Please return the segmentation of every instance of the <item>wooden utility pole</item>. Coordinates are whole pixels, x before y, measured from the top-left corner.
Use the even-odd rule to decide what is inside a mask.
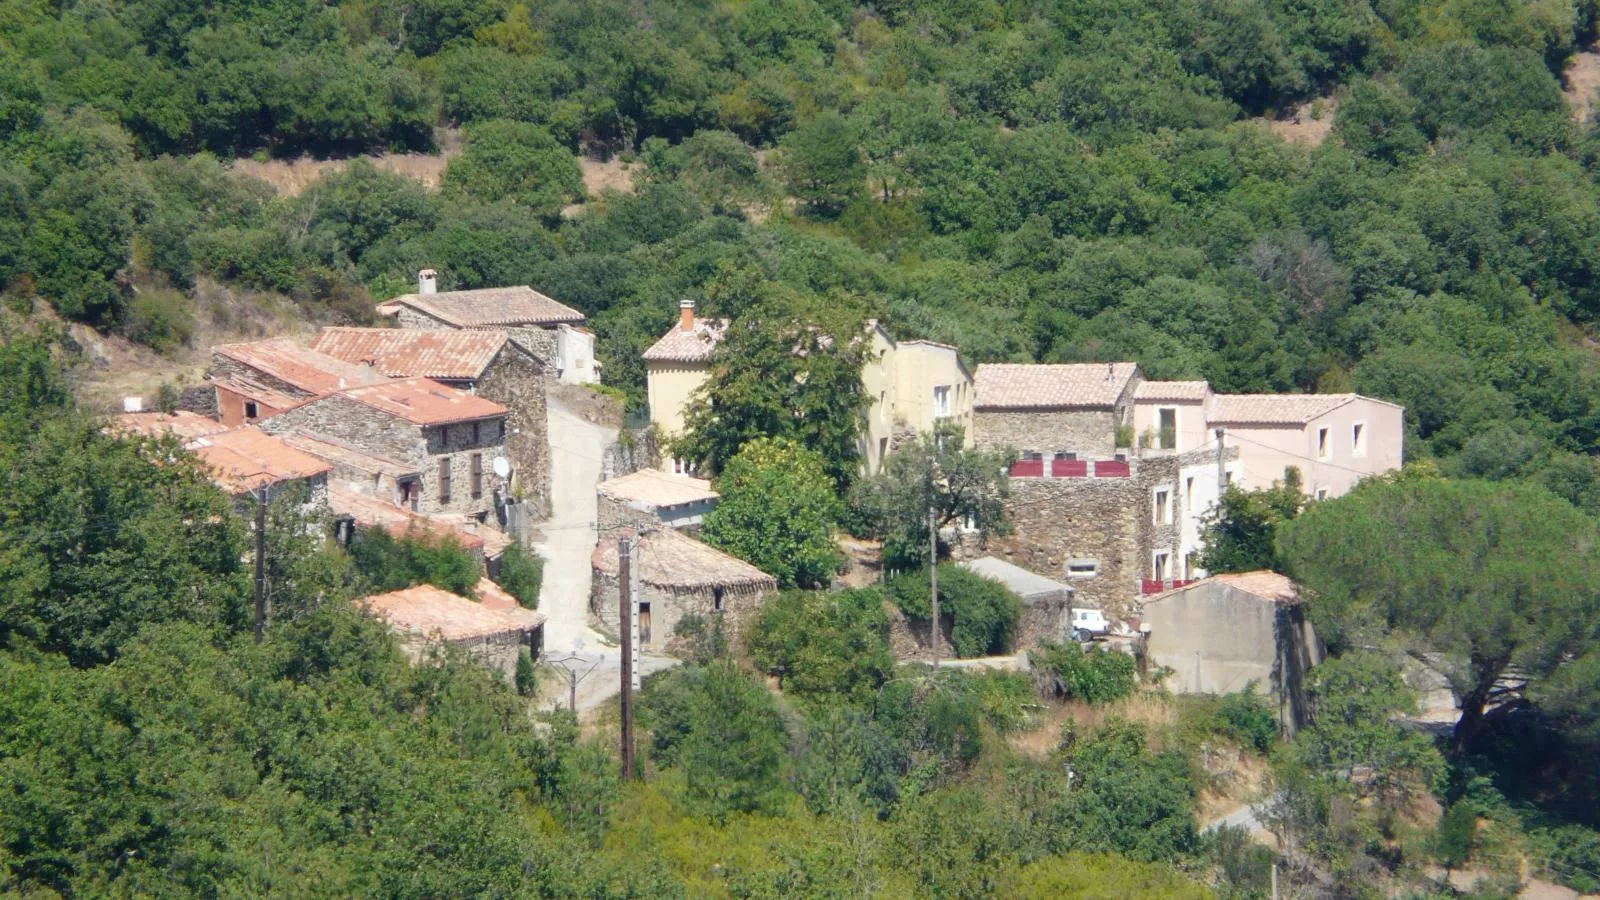
[[[266,596],[265,544],[266,510],[268,495],[268,487],[264,484],[257,495],[257,503],[255,529],[255,574],[254,597],[254,635],[257,643],[263,642],[266,620]]]
[[[621,754],[623,778],[631,780],[633,776],[633,707],[632,700],[633,664],[633,610],[637,601],[633,594],[632,568],[633,540],[623,535],[618,542],[619,584],[619,630],[622,644],[620,709],[621,713]]]
[[[929,541],[930,545],[930,583],[932,664],[936,669],[940,663],[940,616],[937,571],[937,537],[936,516],[931,493],[932,482],[930,469]]]
[[[1218,503],[1220,505],[1222,495],[1225,489],[1226,476],[1225,455],[1225,428],[1215,428],[1215,435],[1217,446],[1217,481]]]

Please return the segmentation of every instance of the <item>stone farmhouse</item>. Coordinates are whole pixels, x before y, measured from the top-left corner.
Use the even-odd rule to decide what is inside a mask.
[[[677,624],[690,613],[702,617],[708,624],[719,619],[730,641],[736,641],[745,619],[759,609],[764,598],[777,590],[776,579],[755,567],[670,528],[658,528],[638,538],[640,617],[640,640],[645,648],[671,647]],[[593,575],[590,603],[591,616],[614,634],[620,622],[619,539],[621,533],[601,540],[591,558]]]
[[[299,451],[255,427],[243,427],[195,438],[186,445],[211,471],[218,486],[231,495],[242,498],[266,488],[270,493],[297,485],[306,489],[306,506],[324,506],[327,501],[328,477],[332,467],[321,459]]]
[[[426,584],[364,598],[358,603],[402,635],[402,645],[413,661],[422,658],[434,647],[460,648],[510,681],[514,676],[519,651],[526,646],[537,659],[542,641],[543,615],[534,611],[505,609],[502,602],[478,602]]]
[[[594,334],[582,327],[586,320],[584,314],[526,286],[505,287],[439,292],[437,288],[437,273],[430,268],[419,272],[417,293],[398,296],[377,306],[378,314],[393,318],[401,328],[421,330],[500,330],[545,366],[561,383],[578,384],[599,382],[599,365],[594,356]]]
[[[510,484],[496,472],[496,460],[504,458],[508,408],[494,402],[421,377],[392,380],[335,392],[306,402],[266,421],[263,427],[275,434],[302,434],[356,448],[371,460],[383,460],[395,477],[397,504],[428,515],[455,514],[483,522],[503,513]]]
[[[1256,490],[1284,477],[1286,467],[1295,465],[1312,500],[1340,496],[1361,479],[1400,467],[1403,408],[1359,395],[1226,395],[1213,393],[1207,383],[1144,381],[1135,363],[1063,365],[983,365],[977,369],[974,438],[979,448],[1017,450],[1008,512],[1016,529],[989,549],[1034,572],[1068,581],[1082,603],[1097,605],[1111,615],[1130,615],[1140,595],[1157,593],[1205,576],[1193,559],[1200,547],[1201,520],[1229,483]]]
[[[279,339],[214,346],[207,380],[214,390],[216,418],[228,428],[263,420],[315,398],[346,388],[375,383],[385,379],[370,367],[335,358],[303,347],[288,339]]]
[[[919,433],[932,432],[936,422],[947,420],[964,426],[970,442],[973,429],[973,378],[954,346],[919,340],[897,341],[874,320],[867,323],[866,336],[872,346],[861,376],[867,403],[858,451],[868,474],[879,472],[885,457],[901,442]],[[728,321],[697,318],[693,301],[681,301],[679,322],[642,355],[647,367],[647,389],[652,421],[666,439],[683,433],[685,411],[695,391],[709,378],[712,354],[727,333]],[[682,461],[670,460],[663,464],[679,474],[685,470]]]
[[[502,331],[330,327],[322,329],[312,347],[317,352],[350,363],[369,365],[382,375],[392,378],[428,377],[448,386],[501,403],[509,410],[505,451],[511,462],[517,491],[540,516],[548,511],[550,492],[550,466],[545,382],[553,370]]]

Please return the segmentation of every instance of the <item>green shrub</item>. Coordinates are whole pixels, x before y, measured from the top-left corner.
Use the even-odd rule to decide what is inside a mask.
[[[497,581],[500,586],[517,599],[521,606],[528,609],[537,609],[542,582],[544,560],[536,553],[527,551],[518,543],[513,543],[506,549],[501,558]]]
[[[358,528],[348,549],[356,569],[359,589],[367,593],[380,593],[398,590],[426,583],[465,597],[475,597],[474,588],[480,576],[481,568],[477,559],[452,538],[442,539],[419,532],[409,532],[398,539],[382,528]]]
[[[951,621],[950,641],[957,657],[969,657],[1003,653],[1010,650],[1021,609],[1021,600],[1000,582],[983,577],[959,566],[940,564],[938,574],[941,618]],[[891,600],[909,617],[927,622],[931,615],[930,588],[927,570],[903,574],[891,580],[888,589]]]
[[[860,703],[869,702],[894,671],[894,659],[888,647],[888,619],[883,610],[881,596],[877,590],[863,589],[826,593],[789,591],[767,601],[750,627],[746,642],[755,664],[767,674],[777,676],[784,691],[801,698],[836,699]]]
[[[1435,859],[1448,870],[1460,868],[1471,858],[1477,828],[1477,809],[1471,804],[1460,800],[1449,807],[1441,818],[1433,841]]]
[[[124,331],[130,340],[143,344],[165,355],[189,344],[193,335],[195,323],[190,301],[180,292],[169,290],[144,290],[136,294],[128,308]]]
[[[514,684],[517,693],[524,697],[532,697],[537,689],[535,668],[531,653],[528,647],[524,646],[519,648],[515,671]]]
[[[1223,697],[1218,708],[1217,715],[1223,732],[1235,738],[1243,745],[1264,754],[1269,751],[1278,734],[1277,720],[1265,697],[1255,690],[1255,683],[1251,682],[1240,691]]]
[[[1115,651],[1094,649],[1086,650],[1076,643],[1061,644],[1046,642],[1028,653],[1036,689],[1044,696],[1056,699],[1076,699],[1093,704],[1105,703],[1131,694],[1135,686],[1136,670],[1133,658],[1127,654]]]

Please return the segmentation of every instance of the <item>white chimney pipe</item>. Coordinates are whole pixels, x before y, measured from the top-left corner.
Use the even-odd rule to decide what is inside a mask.
[[[437,293],[437,278],[435,269],[428,268],[420,270],[418,274],[418,293],[424,295],[434,294]]]

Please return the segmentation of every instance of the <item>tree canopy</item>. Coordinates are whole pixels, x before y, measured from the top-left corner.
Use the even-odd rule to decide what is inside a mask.
[[[833,543],[833,529],[841,511],[820,455],[785,439],[758,438],[745,444],[730,460],[716,482],[722,500],[705,518],[703,535],[706,542],[744,560],[777,578],[781,587],[824,587],[844,561]]]

